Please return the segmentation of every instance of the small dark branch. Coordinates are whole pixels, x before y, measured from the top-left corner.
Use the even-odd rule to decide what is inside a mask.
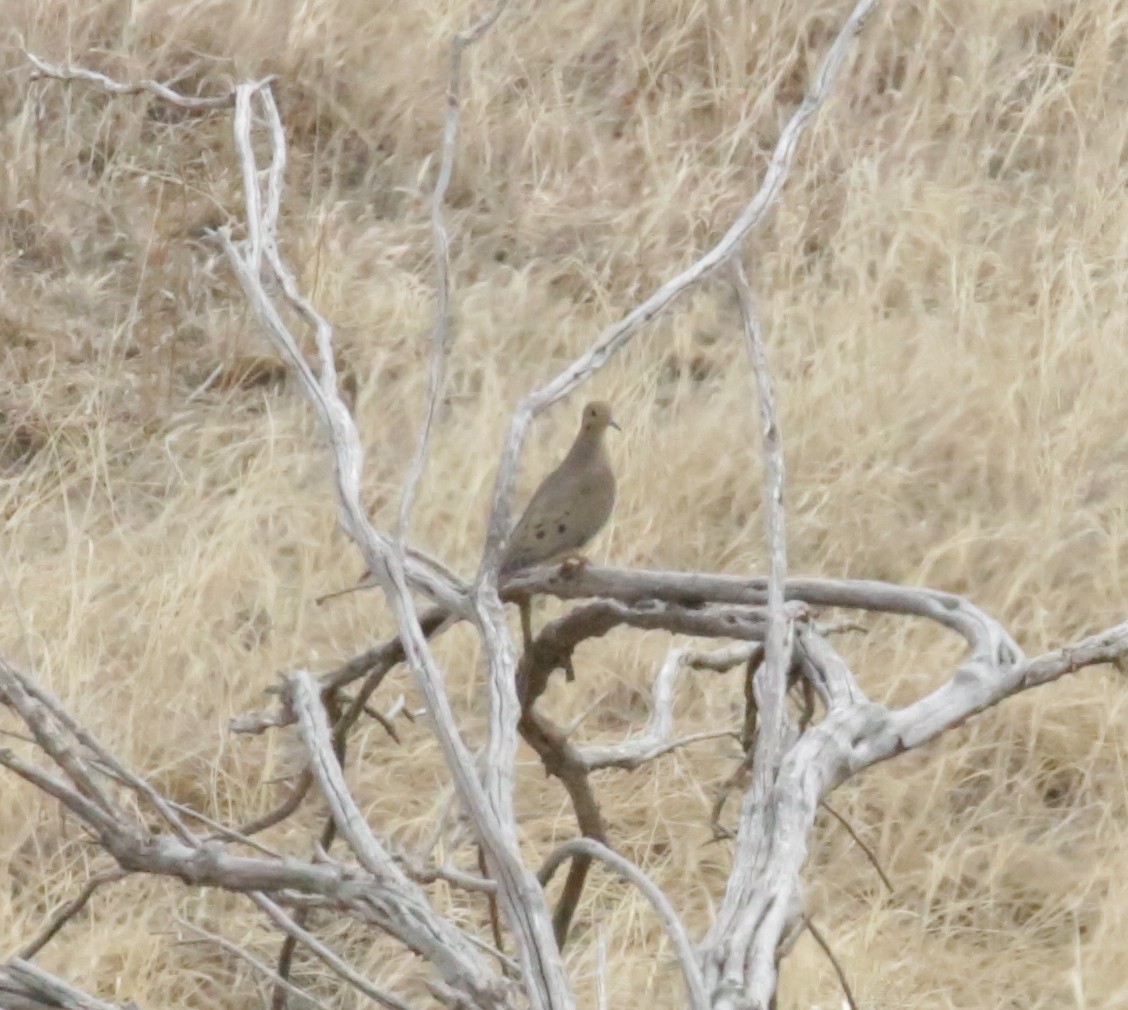
[[[797,627],[798,650],[804,663],[807,682],[818,691],[827,707],[847,705],[868,701],[853,672],[843,658],[817,630],[809,626]]]
[[[379,687],[392,667],[381,663],[370,671],[355,698],[351,699],[341,715],[334,720],[333,727],[334,740],[343,761],[348,735],[362,712],[368,714],[380,724],[396,743],[401,743],[393,724],[369,704],[371,697]],[[331,698],[341,688],[333,687],[323,691],[322,697],[324,701]]]
[[[523,650],[525,654],[530,653],[534,645],[534,640],[532,624],[532,602],[530,597],[521,597],[516,601],[519,609],[522,630]],[[575,679],[573,674],[568,680]]]
[[[359,655],[321,678],[323,690],[343,687],[363,677],[373,677],[380,676],[406,660],[402,639],[398,636]],[[419,620],[424,636],[429,639],[438,633],[448,621],[452,624],[454,620],[444,608],[434,607],[419,615]]]
[[[745,707],[741,738],[741,744],[745,755],[750,755],[754,750],[758,721],[758,709],[754,687],[756,674],[761,667],[766,654],[764,649],[750,655],[745,667],[744,688]]]
[[[850,1010],[858,1010],[858,1006],[851,988],[844,972],[840,964],[826,940],[814,924],[810,917],[805,915],[803,919],[806,926],[831,963],[839,981]]]
[[[297,937],[291,933],[284,933],[274,976],[276,980],[271,999],[271,1010],[287,1010],[287,996],[294,987],[290,980],[297,943]],[[299,909],[295,914],[295,923],[304,929],[307,924],[307,910]]]
[[[372,705],[363,705],[363,712],[380,725],[394,742],[398,744],[402,743],[394,724],[390,719]]]
[[[804,732],[811,724],[814,718],[816,706],[816,693],[810,681],[806,678],[800,678],[798,682],[800,695],[798,727],[800,733]]]
[[[504,937],[502,931],[495,887],[492,893],[487,894],[487,909],[494,945],[499,954],[505,954]],[[483,848],[479,845],[477,851],[479,870],[483,878],[488,877],[488,866]]]
[[[819,803],[831,816],[839,822],[866,856],[888,890],[891,894],[895,889],[890,879],[884,870],[872,849],[863,841],[846,818],[834,808],[824,799]]]
[[[341,666],[321,677],[323,700],[333,691],[339,690],[363,677],[367,678],[357,698],[366,703],[389,671],[406,660],[402,639],[397,636],[356,656]],[[233,732],[254,735],[260,734],[269,729],[288,726],[296,723],[296,716],[283,698],[283,704],[275,712],[256,712],[231,720],[230,727]],[[457,618],[451,617],[445,608],[434,607],[419,616],[424,637],[429,639],[457,623]],[[349,727],[357,719],[359,712],[349,715]]]
[[[703,605],[688,607],[673,603],[642,601],[629,605],[613,600],[600,600],[577,608],[545,626],[534,641],[532,649],[525,652],[518,667],[519,694],[525,708],[531,707],[546,689],[548,678],[555,669],[568,669],[574,650],[582,641],[603,636],[620,626],[698,636],[757,641],[762,639],[766,626],[762,609],[757,607]]]
[[[573,806],[580,831],[584,837],[606,844],[606,827],[590,781],[588,768],[581,754],[567,739],[563,731],[550,720],[529,707],[523,712],[519,725],[522,737],[538,753],[547,773],[559,779],[567,791]],[[558,946],[563,950],[569,929],[583,891],[591,861],[590,856],[580,855],[573,860],[561,896],[553,913],[553,928]],[[547,878],[540,878],[543,886]]]
[[[724,826],[721,820],[725,806],[730,795],[735,791],[743,791],[750,781],[749,764],[748,758],[752,752],[748,750],[745,760],[740,763],[737,768],[719,787],[710,812],[710,827],[714,841],[734,838],[735,834],[732,830]]]
[[[238,833],[247,836],[252,836],[279,824],[297,811],[312,786],[314,773],[307,767],[301,772],[284,800],[276,808],[261,816],[243,824],[236,829]]]
[[[46,946],[65,925],[82,911],[99,888],[103,885],[121,880],[130,874],[117,867],[110,867],[92,876],[76,896],[59,908],[45,928],[32,940],[22,948],[17,956],[26,960],[31,960]]]

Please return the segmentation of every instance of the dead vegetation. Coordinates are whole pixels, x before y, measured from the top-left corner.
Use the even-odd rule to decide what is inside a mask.
[[[1123,618],[1124,418],[1122,187],[1124,14],[1115,5],[1039,7],[890,4],[802,155],[772,226],[752,240],[757,285],[788,441],[792,569],[933,585],[965,593],[1003,619],[1032,654]],[[202,232],[237,212],[241,193],[226,122],[214,115],[174,114],[145,96],[108,101],[87,90],[28,84],[12,73],[3,133],[3,449],[7,650],[32,663],[76,715],[169,796],[232,823],[270,808],[297,758],[281,739],[230,740],[226,717],[257,706],[276,673],[318,659],[328,668],[369,646],[390,621],[371,594],[317,610],[311,598],[353,578],[310,423],[294,389],[248,381],[263,344],[219,253]],[[837,8],[563,6],[513,12],[512,23],[469,56],[462,153],[449,196],[458,338],[413,528],[421,543],[467,570],[479,554],[493,460],[509,405],[585,347],[595,332],[716,239],[760,177],[780,123],[845,12]],[[1123,1000],[1124,688],[1104,669],[1012,701],[930,747],[845,786],[835,801],[878,852],[898,887],[889,897],[837,824],[820,821],[808,870],[809,899],[866,1006],[1115,1006]],[[369,447],[364,505],[389,526],[413,444],[433,298],[424,167],[439,134],[445,41],[469,11],[370,12],[344,1],[259,19],[249,4],[150,5],[128,26],[109,4],[72,18],[64,32],[46,9],[27,10],[21,28],[29,49],[201,93],[273,71],[290,134],[291,170],[280,232],[304,289],[339,328],[338,349],[355,376],[358,423]],[[701,290],[597,380],[628,424],[620,450],[621,501],[600,553],[624,565],[764,572],[756,420],[732,299],[722,285]],[[244,1006],[257,981],[233,960],[220,975],[214,950],[178,942],[169,910],[269,951],[260,918],[222,895],[203,899],[168,883],[107,888],[44,959],[62,975],[149,1005]],[[706,925],[727,873],[727,850],[708,844],[709,785],[731,774],[736,746],[717,740],[643,768],[606,794],[611,841],[661,883],[695,930]],[[11,787],[0,800],[0,851],[12,888],[0,890],[0,936],[14,949],[86,878],[92,855],[73,826],[31,792]],[[678,1006],[677,968],[638,895],[597,874],[567,957],[583,999],[605,937],[612,998]],[[377,724],[362,730],[350,781],[366,812],[407,848],[422,846],[446,797],[434,790],[436,759],[426,731],[398,720],[398,748]],[[599,742],[646,721],[650,683],[666,642],[616,635],[584,653],[576,684],[551,684],[546,703]],[[930,632],[881,619],[842,647],[875,699],[901,703],[920,694],[953,664]],[[574,831],[561,795],[523,751],[517,792],[523,845],[542,853]],[[689,734],[740,721],[740,687],[708,676],[679,697],[678,724]],[[472,736],[486,725],[481,682],[460,662],[470,640],[457,629],[437,645],[461,722]],[[787,963],[784,996],[795,1007],[837,1001],[836,980],[807,938]],[[410,969],[340,927],[329,939],[371,978],[395,988]],[[561,441],[563,411],[534,435],[530,477]],[[303,846],[317,820],[309,811],[269,841]],[[295,977],[333,1003],[333,985],[309,963]],[[417,708],[412,682],[400,673],[390,687]],[[4,69],[25,72],[16,47]]]

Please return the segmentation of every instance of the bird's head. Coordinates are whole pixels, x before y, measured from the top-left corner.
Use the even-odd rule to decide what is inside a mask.
[[[611,405],[604,401],[594,401],[587,404],[583,410],[581,427],[584,432],[593,435],[601,435],[609,426],[619,430],[619,426],[613,417]]]

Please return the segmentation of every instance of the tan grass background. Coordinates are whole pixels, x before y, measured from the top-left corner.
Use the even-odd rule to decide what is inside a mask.
[[[191,392],[217,363],[266,352],[225,265],[200,233],[240,207],[227,115],[181,116],[144,97],[111,100],[84,87],[28,82],[19,42],[46,57],[210,93],[243,76],[273,73],[291,141],[284,247],[318,306],[338,325],[341,354],[357,377],[357,416],[369,448],[367,490],[376,517],[390,518],[418,420],[433,280],[425,202],[433,180],[448,37],[475,13],[466,3],[344,0],[9,0],[13,26],[0,51],[0,507],[3,511],[0,649],[36,670],[124,759],[178,799],[233,821],[267,809],[295,755],[287,737],[231,738],[226,719],[258,705],[278,672],[304,663],[322,671],[388,633],[389,619],[372,593],[317,609],[312,598],[357,577],[360,565],[335,527],[325,460],[307,410],[291,388]],[[1128,7],[1113,0],[888,3],[862,39],[852,69],[806,141],[776,217],[748,248],[780,393],[789,466],[791,552],[796,571],[924,583],[972,595],[1035,652],[1123,618],[1128,549],[1128,304],[1128,63]],[[468,60],[463,142],[450,200],[458,332],[449,390],[414,527],[420,543],[468,572],[476,558],[501,430],[512,403],[718,236],[758,183],[777,132],[848,9],[841,1],[561,0],[516,6]],[[1128,1006],[1128,693],[1114,671],[1099,669],[1006,704],[939,742],[841,788],[836,804],[875,847],[898,888],[889,896],[839,826],[820,823],[808,872],[810,903],[866,1008],[1115,1008]],[[756,406],[729,294],[715,283],[698,290],[597,378],[590,391],[614,400],[625,433],[614,447],[622,501],[592,556],[628,565],[763,571]],[[245,901],[141,879],[110,889],[43,954],[43,963],[95,992],[147,1006],[226,1010],[261,1005],[256,979],[212,947],[175,943],[174,911],[271,955],[277,944]],[[600,782],[613,843],[652,873],[701,931],[724,885],[729,851],[706,842],[712,792],[732,767],[732,745],[717,741]],[[95,854],[59,810],[6,777],[0,790],[0,951],[13,951],[88,874]],[[599,929],[608,941],[612,1006],[680,1007],[678,974],[656,922],[633,893],[597,874],[567,956],[583,1005],[591,1005]],[[406,848],[423,844],[448,795],[424,727],[404,723],[402,747],[366,728],[350,776],[373,823]],[[623,633],[581,651],[576,685],[554,684],[545,703],[589,739],[608,739],[641,723],[664,639]],[[903,702],[938,682],[957,654],[951,642],[910,623],[879,620],[846,648],[874,696]],[[564,795],[523,749],[520,812],[531,859],[574,829]],[[417,963],[352,928],[320,928],[368,974],[421,1000]],[[783,1008],[837,1007],[841,998],[826,959],[805,937],[784,970]],[[687,732],[737,721],[741,692],[733,679],[700,675],[687,686],[678,713]],[[484,704],[468,635],[456,631],[439,648],[468,738],[480,740]],[[579,396],[539,424],[527,457],[526,488],[571,438]],[[361,1004],[306,961],[295,976],[336,1008]],[[304,855],[317,805],[270,840]],[[439,905],[481,927],[482,908],[439,893]],[[415,697],[402,671],[382,695]]]

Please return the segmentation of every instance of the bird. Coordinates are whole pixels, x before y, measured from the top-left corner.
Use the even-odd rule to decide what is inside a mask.
[[[568,453],[558,467],[542,481],[513,530],[501,562],[500,575],[507,576],[533,565],[551,562],[573,554],[593,539],[610,517],[616,499],[616,479],[603,441],[608,426],[620,430],[606,401],[592,401],[583,407],[580,429]]]

